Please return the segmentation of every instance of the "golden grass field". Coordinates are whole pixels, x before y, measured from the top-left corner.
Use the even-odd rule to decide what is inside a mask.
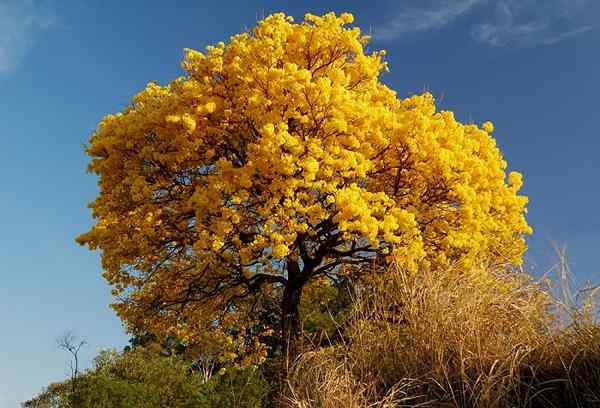
[[[347,341],[342,344],[306,352],[297,361],[289,383],[287,405],[298,408],[371,407],[476,407],[497,408],[520,407],[600,407],[600,329],[594,311],[593,290],[581,291],[578,303],[568,299],[575,298],[561,290],[567,279],[568,268],[563,252],[559,252],[558,277],[554,286],[549,279],[535,280],[528,274],[513,267],[491,266],[484,270],[466,270],[456,269],[410,274],[395,265],[374,281],[368,295],[357,293]]]

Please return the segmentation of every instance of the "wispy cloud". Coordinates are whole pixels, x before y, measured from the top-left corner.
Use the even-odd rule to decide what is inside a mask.
[[[528,46],[553,44],[584,33],[596,28],[595,22],[586,21],[586,12],[591,6],[591,0],[408,0],[403,2],[387,21],[373,32],[376,38],[382,40],[388,40],[406,37],[412,33],[420,33],[436,30],[452,24],[462,17],[468,18],[467,23],[472,39],[480,43],[495,47],[508,46]]]
[[[535,0],[500,0],[495,6],[492,16],[474,26],[471,33],[474,39],[478,42],[492,46],[523,46],[550,45],[584,33],[593,29],[593,25],[584,23],[583,15],[588,5],[588,0]]]
[[[375,31],[375,36],[379,39],[393,39],[412,32],[420,32],[438,29],[448,24],[457,18],[467,13],[476,5],[486,0],[444,0],[433,4],[426,5],[424,1],[416,5],[408,4],[404,2],[400,9],[385,24]]]
[[[568,38],[573,37],[578,35],[592,30],[597,27],[593,25],[587,25],[581,27],[559,33],[552,36],[548,36],[543,39],[543,43],[548,45],[556,43]]]
[[[58,21],[46,3],[34,0],[0,0],[0,73],[10,71],[16,68],[24,56],[36,42],[41,34],[55,26]]]

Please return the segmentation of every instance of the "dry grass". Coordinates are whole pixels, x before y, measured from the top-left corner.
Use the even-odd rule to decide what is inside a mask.
[[[412,276],[395,264],[376,278],[370,286],[357,295],[352,319],[345,332],[346,343],[306,353],[297,362],[289,382],[288,405],[296,408],[378,407],[382,408],[408,406],[505,408],[512,407],[600,407],[600,328],[596,322],[589,302],[578,305],[561,302],[551,295],[551,288],[534,281],[528,275],[509,267],[466,270],[425,271]]]

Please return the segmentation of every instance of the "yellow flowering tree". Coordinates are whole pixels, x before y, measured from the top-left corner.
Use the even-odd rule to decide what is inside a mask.
[[[122,113],[105,116],[92,136],[87,152],[92,159],[89,170],[99,176],[100,193],[91,205],[96,224],[77,241],[101,252],[105,278],[113,287],[117,302],[113,306],[131,329],[142,327],[157,333],[169,334],[191,343],[205,331],[236,327],[237,336],[252,337],[251,324],[257,322],[257,306],[265,297],[279,296],[284,352],[293,354],[300,323],[298,309],[303,287],[314,279],[335,278],[345,264],[359,264],[381,256],[392,255],[412,271],[422,266],[439,267],[453,262],[471,266],[484,256],[502,262],[520,262],[526,246],[523,236],[531,231],[524,218],[526,197],[520,196],[521,176],[517,173],[506,174],[506,164],[491,135],[493,124],[462,124],[448,111],[438,112],[429,93],[401,99],[379,79],[386,68],[383,51],[365,53],[368,37],[349,25],[354,20],[350,14],[307,15],[300,24],[280,13],[265,18],[250,32],[234,35],[229,42],[207,47],[206,53],[187,49],[182,65],[185,75],[164,86],[151,82]],[[260,344],[246,341],[237,343],[231,359],[251,349],[265,355]]]

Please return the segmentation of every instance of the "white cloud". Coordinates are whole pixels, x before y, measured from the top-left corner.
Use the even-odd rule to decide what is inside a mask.
[[[547,36],[543,41],[544,44],[548,45],[556,43],[568,38],[573,37],[578,35],[592,30],[596,28],[595,26],[591,25],[587,25],[581,27],[559,33],[552,36]]]
[[[438,29],[450,23],[455,19],[468,13],[474,6],[486,0],[442,0],[428,6],[422,2],[417,6],[408,5],[404,4],[397,13],[381,27],[374,32],[376,38],[381,39],[393,39],[408,33],[426,31]]]
[[[493,13],[490,17],[473,27],[471,33],[474,39],[481,43],[496,47],[505,46],[523,46],[550,45],[584,33],[593,29],[593,25],[584,23],[583,17],[588,4],[588,0],[501,0],[496,3]]]
[[[56,25],[56,19],[45,4],[35,0],[0,0],[0,73],[10,71],[17,67],[20,62],[29,49],[33,46],[41,34]]]
[[[591,7],[591,0],[404,0],[388,21],[374,31],[375,38],[382,40],[390,40],[404,37],[412,33],[420,33],[436,30],[454,23],[463,16],[468,19],[468,26],[472,38],[479,43],[495,47],[508,46],[528,46],[553,44],[584,33],[596,28],[596,22],[587,21],[586,11]]]

